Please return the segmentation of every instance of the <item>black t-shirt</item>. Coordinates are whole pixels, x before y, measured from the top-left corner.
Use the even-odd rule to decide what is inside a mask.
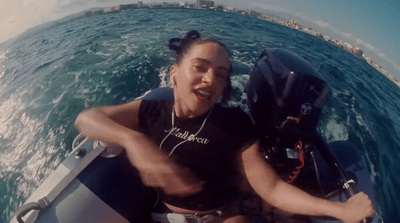
[[[231,108],[223,107],[218,104],[210,111],[199,117],[193,118],[182,118],[174,117],[174,127],[172,130],[172,102],[143,100],[140,107],[139,115],[141,131],[150,137],[159,144],[163,141],[161,149],[179,164],[188,167],[200,178],[205,181],[204,190],[197,194],[185,197],[179,196],[171,196],[163,194],[162,198],[165,202],[178,207],[195,210],[211,210],[222,206],[235,199],[237,190],[235,181],[238,176],[237,171],[238,155],[256,139],[256,135],[252,121],[240,108]],[[202,130],[196,135],[200,128]]]

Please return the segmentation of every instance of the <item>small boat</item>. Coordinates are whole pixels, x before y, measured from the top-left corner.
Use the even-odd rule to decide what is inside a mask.
[[[261,139],[262,151],[265,156],[265,160],[271,164],[282,178],[305,191],[316,196],[334,201],[344,201],[360,191],[369,195],[376,210],[378,207],[367,164],[360,150],[349,141],[337,141],[328,143],[317,133],[316,128],[321,110],[330,91],[325,88],[325,83],[311,67],[301,58],[284,50],[271,49],[263,52],[257,62],[246,88],[248,100],[253,100],[251,106],[253,110],[258,106],[261,110],[272,98],[281,95],[289,97],[288,92],[293,92],[294,97],[300,96],[295,92],[302,87],[294,81],[300,81],[305,86],[310,87],[315,81],[316,85],[311,87],[311,95],[316,96],[311,104],[302,102],[295,98],[290,106],[295,107],[292,103],[296,103],[304,115],[314,108],[313,113],[307,117],[304,126],[300,126],[302,132],[309,135],[302,135],[303,140],[299,141],[293,146],[285,144],[278,146],[272,146],[271,140],[277,137]],[[117,223],[130,222],[140,222],[131,210],[134,203],[146,203],[149,199],[138,185],[140,178],[133,172],[130,164],[122,148],[110,146],[98,141],[89,139],[80,134],[75,139],[72,146],[72,151],[68,156],[28,199],[24,205],[17,210],[11,222],[65,223],[88,222],[100,223],[111,222]],[[243,212],[254,217],[254,222],[295,222],[318,223],[335,223],[341,221],[330,218],[304,216],[287,214],[273,208],[269,207],[253,194],[243,192]],[[173,100],[172,88],[156,88],[143,97],[150,100]],[[285,116],[282,123],[277,123],[278,129],[281,133],[280,138],[294,134],[285,134],[286,127],[291,126],[293,119],[289,119]],[[270,77],[273,71],[276,76],[275,81],[286,80],[281,90],[286,93],[276,92],[274,78]],[[263,123],[266,113],[262,110],[259,122],[256,113],[251,114],[256,123]],[[373,219],[364,219],[363,223],[370,222],[374,223],[383,222],[380,216],[376,215]],[[267,89],[269,84],[274,92],[261,92]],[[274,95],[264,100],[260,97],[267,94]],[[271,116],[274,122],[280,118]],[[275,100],[283,102],[282,97]]]
[[[117,223],[136,222],[131,213],[130,208],[137,199],[145,199],[131,192],[139,179],[129,170],[130,164],[122,148],[108,146],[98,141],[89,139],[80,134],[73,140],[72,151],[68,156],[31,195],[22,207],[17,210],[11,222],[33,222],[42,223],[57,222],[61,223],[82,222],[113,222]],[[306,150],[304,156],[313,158],[305,161],[304,165],[293,184],[317,196],[336,201],[343,201],[359,191],[367,193],[373,201],[376,208],[375,194],[366,163],[359,149],[347,141],[338,141],[327,144],[319,137],[319,144]],[[258,222],[266,222],[274,218],[276,222],[311,222],[316,223],[341,222],[334,219],[282,214],[274,209],[262,210],[254,205],[253,201],[245,208],[248,213],[258,215]],[[288,163],[276,162],[272,161],[278,172],[287,176],[288,165],[294,167]],[[165,89],[157,89],[148,97],[165,97],[169,95],[164,93]],[[285,150],[286,157],[293,157],[293,151]],[[377,215],[371,222],[383,222]],[[266,153],[266,159],[272,159],[267,156],[278,156]]]

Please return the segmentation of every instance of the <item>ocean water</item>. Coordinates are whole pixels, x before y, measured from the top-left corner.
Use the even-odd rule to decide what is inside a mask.
[[[239,103],[243,98],[242,91],[253,63],[263,48],[281,47],[296,52],[307,60],[327,79],[333,94],[323,111],[319,129],[328,142],[348,139],[358,146],[364,155],[369,166],[379,205],[379,212],[386,222],[400,222],[399,208],[400,139],[400,89],[372,67],[343,50],[310,35],[262,20],[229,13],[194,10],[166,9],[145,9],[85,17],[79,14],[37,27],[12,40],[0,45],[0,222],[8,222],[16,210],[44,179],[52,172],[71,150],[72,139],[79,133],[72,127],[77,114],[84,109],[102,105],[118,104],[130,101],[151,89],[168,84],[167,73],[173,57],[165,45],[169,38],[183,36],[189,29],[196,29],[206,36],[211,36],[224,42],[231,51],[234,70],[233,76],[234,100]]]

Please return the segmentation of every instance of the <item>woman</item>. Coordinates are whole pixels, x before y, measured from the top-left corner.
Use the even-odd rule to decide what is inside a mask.
[[[332,216],[347,222],[356,222],[365,217],[373,214],[372,204],[368,197],[361,193],[344,203],[333,202],[313,197],[282,181],[262,158],[259,152],[259,145],[251,120],[238,108],[225,108],[217,101],[224,100],[229,95],[231,66],[228,52],[222,43],[212,39],[201,39],[197,31],[191,31],[182,39],[177,38],[169,40],[169,48],[176,52],[176,60],[170,69],[170,80],[174,90],[174,102],[140,100],[121,105],[97,108],[81,112],[76,121],[76,126],[85,136],[124,147],[132,164],[139,172],[143,183],[158,189],[162,201],[159,210],[183,214],[189,218],[211,218],[218,222],[245,222],[244,216],[235,216],[235,199],[237,199],[237,177],[240,170],[257,194],[267,202],[281,209],[299,214]]]

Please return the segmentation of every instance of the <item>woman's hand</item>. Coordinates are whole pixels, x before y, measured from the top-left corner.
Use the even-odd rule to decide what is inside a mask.
[[[372,202],[366,194],[362,192],[359,192],[359,193],[350,198],[344,203],[342,204],[344,205],[343,209],[344,211],[340,218],[344,223],[358,223],[367,216],[372,218],[375,214],[373,207]]]
[[[125,147],[127,152],[128,157],[133,165],[138,169],[143,183],[148,186],[157,187],[161,188],[166,194],[173,195],[179,195],[186,196],[200,192],[204,183],[191,171],[186,167],[181,166],[175,163],[172,159],[168,159],[167,155],[160,151],[155,143],[145,135],[135,137],[134,144],[129,142],[129,145],[134,145],[136,146]],[[135,134],[141,134],[140,132]]]
[[[75,126],[87,137],[99,140],[110,145],[116,145],[125,148],[128,157],[133,166],[137,168],[141,176],[143,183],[149,186],[158,187],[162,188],[165,193],[173,195],[188,195],[196,193],[202,190],[203,182],[187,168],[177,165],[163,153],[158,150],[158,146],[147,136],[137,131],[139,123],[138,115],[141,101],[134,101],[127,104],[95,108],[81,112],[75,122]]]

